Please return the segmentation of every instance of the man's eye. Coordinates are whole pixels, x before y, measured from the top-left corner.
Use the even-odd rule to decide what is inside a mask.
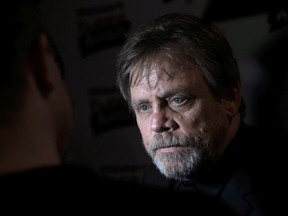
[[[148,104],[140,104],[138,107],[138,111],[141,112],[148,112],[151,108],[152,107]]]
[[[185,97],[175,97],[170,100],[170,104],[174,106],[179,106],[183,104],[187,101],[187,98]]]

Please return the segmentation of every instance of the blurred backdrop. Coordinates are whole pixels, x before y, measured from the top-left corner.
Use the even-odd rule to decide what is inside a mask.
[[[247,111],[246,122],[252,124],[264,123],[270,120],[275,121],[287,128],[287,102],[288,94],[287,87],[287,49],[287,34],[288,12],[287,1],[281,0],[266,1],[244,0],[119,0],[42,0],[41,5],[44,20],[48,30],[56,41],[63,58],[66,72],[66,80],[73,104],[75,117],[75,123],[72,146],[66,158],[67,163],[83,164],[113,177],[134,181],[140,181],[145,167],[151,166],[151,162],[146,154],[141,142],[140,135],[133,119],[115,86],[115,63],[117,55],[124,41],[126,33],[139,25],[150,21],[162,14],[170,12],[188,12],[211,21],[220,27],[232,45],[240,70],[244,97],[246,101]],[[273,118],[266,114],[273,110]],[[282,86],[276,90],[271,90],[271,85],[275,88]],[[275,117],[275,112],[280,115]]]

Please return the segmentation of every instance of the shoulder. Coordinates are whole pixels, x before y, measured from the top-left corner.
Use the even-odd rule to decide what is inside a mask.
[[[288,143],[283,132],[279,127],[271,125],[265,127],[260,125],[256,126],[246,125],[247,124],[241,126],[240,131],[239,147],[238,151],[241,158],[239,167],[244,169],[251,181],[251,185],[255,193],[256,198],[260,201],[264,209],[272,213],[281,206],[282,201],[280,198],[286,185],[284,173],[286,161],[284,146]]]

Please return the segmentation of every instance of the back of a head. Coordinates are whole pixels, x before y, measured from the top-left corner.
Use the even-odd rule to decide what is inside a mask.
[[[62,147],[66,151],[69,140],[73,122],[72,111],[70,100],[63,78],[63,69],[62,61],[53,40],[42,24],[42,15],[39,1],[31,0],[12,0],[4,3],[1,9],[6,11],[0,14],[5,14],[5,21],[1,27],[5,30],[2,35],[4,35],[3,39],[4,46],[2,58],[2,64],[0,84],[0,136],[6,139],[6,144],[0,145],[9,150],[12,142],[16,145],[33,145],[32,149],[35,154],[35,147],[39,149],[38,153],[47,152],[48,148],[55,150],[54,143],[62,154]],[[41,139],[45,139],[47,149],[40,147]],[[10,152],[17,152],[15,145]],[[18,133],[16,140],[11,139]],[[24,147],[25,151],[30,148]],[[24,158],[24,149],[22,152]],[[31,131],[27,131],[29,127]]]
[[[20,72],[22,65],[24,56],[28,53],[40,32],[41,30],[41,19],[40,14],[36,7],[38,1],[26,0],[13,0],[9,1],[5,1],[0,8],[2,9],[1,14],[3,15],[1,27],[2,27],[2,41],[4,44],[2,51],[2,64],[0,84],[0,124],[4,121],[8,110],[11,110],[15,104],[16,99],[23,85],[23,80]]]

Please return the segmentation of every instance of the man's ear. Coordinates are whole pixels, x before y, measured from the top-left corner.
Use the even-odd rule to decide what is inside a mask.
[[[49,52],[49,44],[47,36],[43,33],[39,34],[39,35],[34,48],[32,51],[30,60],[30,64],[32,69],[32,73],[35,79],[36,84],[42,96],[46,98],[51,93],[53,89],[53,85],[52,81],[49,76],[49,55],[51,55]]]
[[[229,96],[222,99],[222,102],[226,111],[228,117],[233,117],[239,112],[239,108],[241,103],[242,97],[240,86],[240,83],[237,83],[233,90]]]

